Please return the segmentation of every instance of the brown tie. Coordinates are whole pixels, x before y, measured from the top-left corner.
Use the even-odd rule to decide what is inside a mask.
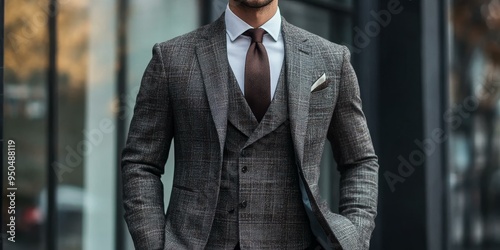
[[[244,83],[245,98],[257,120],[261,121],[271,102],[270,85],[270,69],[268,57],[266,50],[262,42],[265,30],[258,28],[260,29],[250,29],[245,32],[244,35],[252,37],[252,41],[248,50],[246,58],[245,71],[245,85]]]

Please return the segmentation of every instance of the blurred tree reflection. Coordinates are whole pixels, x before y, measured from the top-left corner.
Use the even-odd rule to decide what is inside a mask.
[[[48,42],[47,32],[48,8],[48,0],[6,0],[5,5],[5,65],[9,78],[22,82],[41,80],[39,76],[47,70],[48,54],[47,48]],[[58,41],[57,45],[58,55],[58,71],[60,75],[68,77],[67,83],[74,87],[81,87],[85,82],[87,71],[88,52],[87,54],[89,28],[88,15],[88,1],[65,0],[59,1],[58,22]]]
[[[5,66],[5,110],[4,133],[7,138],[16,140],[17,150],[22,160],[17,161],[17,185],[22,188],[17,192],[19,218],[38,218],[29,220],[19,219],[19,240],[15,245],[21,249],[42,249],[44,228],[43,223],[44,216],[27,216],[39,213],[43,190],[46,188],[46,174],[48,169],[46,144],[47,140],[47,95],[46,88],[48,83],[46,74],[49,60],[48,37],[49,0],[5,0],[5,42],[4,46]],[[58,159],[65,159],[68,153],[67,147],[75,149],[77,144],[82,141],[85,117],[85,94],[88,70],[88,58],[89,24],[88,16],[89,0],[58,0],[57,33],[57,58],[58,88],[57,106],[58,126]],[[59,245],[60,249],[81,249],[81,216],[74,216],[60,221],[60,232]],[[81,188],[83,184],[83,159],[71,174],[66,175],[60,186],[72,186]],[[59,209],[60,217],[65,215],[63,210]]]

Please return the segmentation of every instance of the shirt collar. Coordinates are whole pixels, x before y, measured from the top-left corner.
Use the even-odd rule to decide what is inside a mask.
[[[248,24],[240,18],[230,10],[229,5],[227,5],[225,13],[225,19],[226,31],[229,37],[232,42],[246,31],[253,28],[253,27]],[[274,41],[278,41],[281,29],[281,16],[279,8],[278,8],[274,16],[264,24],[260,28],[264,29],[274,40]]]

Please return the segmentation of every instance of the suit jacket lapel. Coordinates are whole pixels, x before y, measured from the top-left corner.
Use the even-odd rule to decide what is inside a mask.
[[[315,214],[319,224],[328,238],[332,233],[331,229],[321,212],[315,197],[308,184],[307,178],[302,170],[304,162],[304,146],[308,123],[309,109],[311,92],[310,89],[316,77],[313,66],[311,46],[307,42],[307,37],[300,32],[294,30],[295,28],[283,20],[283,35],[285,42],[285,58],[287,73],[288,86],[289,91],[288,96],[289,114],[292,138],[298,163],[300,182],[304,184],[305,189],[301,189],[306,210]],[[321,234],[316,237],[323,237]]]
[[[282,29],[285,47],[285,70],[288,94],[288,102],[289,116],[293,142],[297,159],[302,167],[304,155],[304,146],[309,110],[310,86],[315,79],[312,73],[311,47],[307,42],[307,37],[300,32],[294,31],[294,27],[287,23],[285,19],[282,19]],[[221,157],[222,157],[227,128],[228,104],[228,87],[227,89],[228,76],[227,71],[229,66],[227,58],[227,50],[224,17],[223,15],[206,29],[202,40],[195,50],[201,70],[204,84],[213,118],[219,139]]]
[[[285,46],[285,55],[286,77],[288,85],[288,101],[289,115],[292,137],[294,143],[295,153],[300,166],[303,166],[304,152],[304,147],[309,111],[310,89],[311,85],[314,81],[312,72],[311,47],[307,42],[307,37],[300,32],[294,31],[294,27],[289,24],[283,19],[282,22],[282,29]]]
[[[220,147],[221,159],[223,155],[223,150],[226,136],[227,126],[228,100],[228,91],[227,87],[228,79],[228,64],[226,46],[226,38],[224,18],[224,13],[219,19],[206,28],[203,35],[203,39],[196,48],[196,53],[200,68],[202,73],[202,77],[207,95],[210,108],[218,135]]]

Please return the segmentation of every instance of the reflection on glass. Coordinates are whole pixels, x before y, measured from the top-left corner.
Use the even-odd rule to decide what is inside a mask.
[[[280,9],[281,13],[286,19],[290,23],[322,37],[336,43],[348,46],[352,44],[352,17],[350,14],[340,11],[333,5],[331,9],[325,8],[321,8],[310,4],[305,1],[280,1]],[[337,1],[342,3],[342,9],[352,9],[353,7],[351,1]]]
[[[307,30],[322,37],[326,38],[330,38],[330,33],[331,29],[329,23],[331,14],[328,10],[315,7],[301,2],[295,1],[287,1],[283,2],[280,2],[280,9],[281,13],[286,19],[290,23]]]
[[[86,158],[85,149],[86,145],[80,144],[83,140],[85,109],[85,85],[87,80],[88,62],[89,19],[88,15],[89,1],[59,1],[57,21],[57,47],[58,51],[57,58],[58,88],[58,158],[60,163],[72,169],[60,176],[57,188],[58,243],[59,249],[77,250],[82,248],[83,183],[83,174]]]
[[[450,109],[445,118],[450,127],[451,133],[449,152],[449,183],[450,188],[449,213],[449,229],[450,249],[500,249],[500,159],[498,153],[500,149],[500,1],[495,0],[470,1],[466,0],[450,0],[451,25],[450,45],[450,76],[449,89]]]
[[[2,242],[4,249],[18,249],[22,250],[35,249],[43,249],[44,241],[44,215],[40,205],[41,196],[40,191],[46,187],[46,126],[47,122],[46,105],[47,96],[46,89],[47,54],[48,42],[46,22],[48,13],[44,7],[49,1],[7,0],[5,4],[5,42],[4,46],[5,66],[4,89],[5,93],[4,114],[4,135],[6,140],[14,140],[16,145],[15,177],[16,194],[15,215],[16,220],[15,243],[7,241]],[[8,203],[4,202],[2,212],[3,222],[8,222],[8,218],[13,215],[7,212]],[[3,181],[2,191],[6,192],[7,182]],[[4,162],[4,177],[7,168]],[[4,160],[7,158],[4,151]]]

